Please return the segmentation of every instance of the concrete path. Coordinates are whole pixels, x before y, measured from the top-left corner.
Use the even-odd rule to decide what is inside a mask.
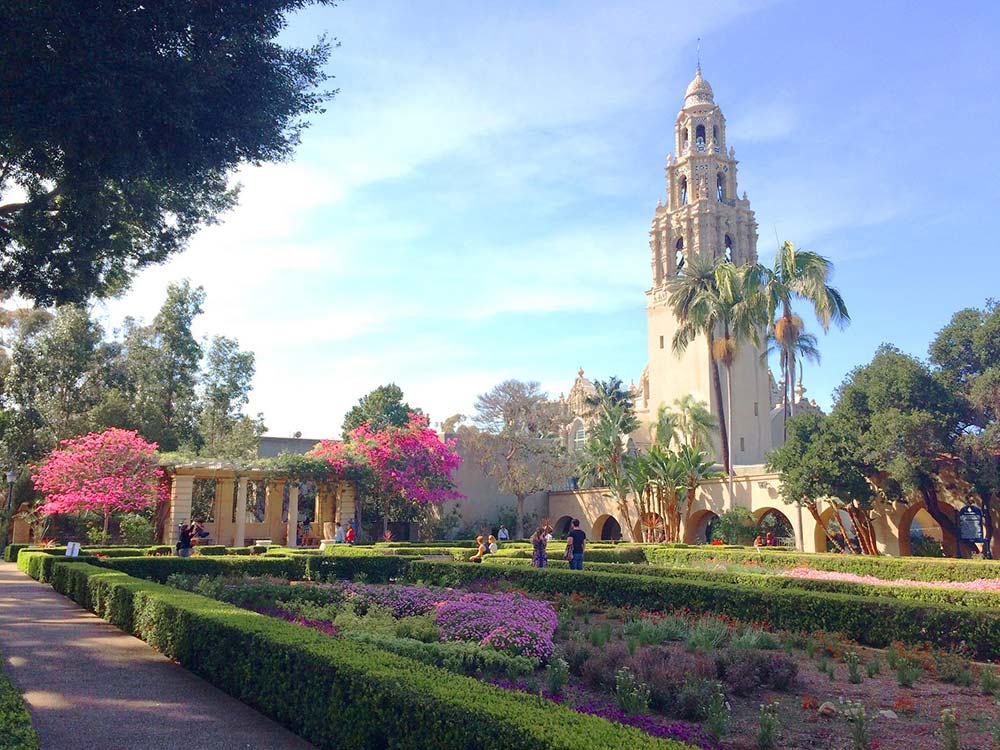
[[[44,750],[176,750],[180,748],[212,748],[216,750],[310,750],[313,746],[169,660],[143,642],[115,628],[46,586],[22,574],[13,564],[0,562],[0,652],[5,673],[24,694]]]

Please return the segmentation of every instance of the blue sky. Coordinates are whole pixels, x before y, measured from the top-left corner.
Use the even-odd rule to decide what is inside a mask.
[[[392,380],[436,421],[470,409],[476,396],[507,377],[539,381],[554,396],[569,389],[580,365],[589,377],[637,379],[646,361],[645,291],[651,284],[647,233],[656,203],[666,193],[663,169],[685,88],[694,74],[696,38],[702,37],[702,68],[728,121],[727,136],[740,161],[739,190],[747,192],[759,224],[761,260],[771,262],[777,237],[831,257],[854,323],[820,338],[823,362],[805,368],[806,393],[828,409],[838,383],[886,340],[918,356],[955,310],[1000,296],[998,252],[1000,75],[995,39],[1000,13],[992,3],[928,3],[406,2],[345,0],[337,7],[311,8],[294,16],[285,36],[292,43],[309,44],[323,31],[341,41],[328,64],[340,93],[305,132],[294,161],[241,172],[243,201],[220,225],[203,230],[184,254],[139,276],[129,293],[103,307],[110,327],[127,315],[152,318],[170,281],[188,277],[209,295],[197,332],[233,336],[258,356],[251,410],[263,412],[272,435],[336,436],[345,411],[370,389]]]

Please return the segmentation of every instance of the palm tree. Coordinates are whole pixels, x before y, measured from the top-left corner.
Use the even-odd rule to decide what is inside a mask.
[[[687,262],[684,273],[675,277],[668,282],[669,295],[668,302],[680,325],[672,340],[672,349],[676,355],[682,354],[693,339],[702,334],[706,337],[710,360],[710,370],[713,393],[718,407],[718,420],[722,458],[725,470],[729,472],[729,435],[726,424],[718,362],[715,356],[716,331],[720,323],[717,317],[717,306],[705,303],[717,294],[716,268],[723,261],[714,260],[702,255],[693,255]]]
[[[713,367],[713,383],[720,406],[720,433],[726,437],[723,447],[723,464],[729,479],[730,495],[733,491],[732,438],[732,366],[741,345],[749,340],[757,344],[762,327],[760,290],[757,285],[758,275],[748,272],[750,267],[738,267],[728,261],[711,261],[696,256],[689,274],[698,276],[699,280],[696,287],[681,281],[669,298],[681,325],[674,337],[673,346],[675,351],[683,351],[689,341],[700,333],[709,338]],[[727,368],[727,408],[721,409],[721,387],[718,382],[718,364]],[[728,411],[728,421],[724,416]]]
[[[682,486],[686,496],[684,522],[686,527],[690,520],[691,512],[699,487],[707,481],[720,478],[723,474],[713,471],[713,463],[705,452],[699,448],[684,446],[677,454],[677,460],[682,480]]]
[[[580,476],[586,486],[600,486],[608,488],[616,500],[626,529],[632,534],[631,514],[627,499],[631,488],[625,468],[626,444],[628,437],[637,427],[637,420],[629,405],[622,403],[604,405],[596,422],[589,432],[583,458],[579,467]]]
[[[684,486],[684,470],[675,452],[658,445],[653,445],[646,456],[650,478],[650,484],[653,489],[658,510],[657,511],[663,522],[665,540],[672,542],[679,541],[681,520],[679,509],[679,496]]]
[[[679,422],[679,418],[677,414],[667,409],[665,405],[661,403],[658,408],[656,421],[649,426],[651,444],[669,448],[672,442],[678,440]]]
[[[691,394],[687,394],[674,400],[676,419],[676,435],[679,435],[678,445],[687,445],[700,447],[705,450],[709,450],[712,443],[712,433],[719,428],[706,403],[697,399]]]
[[[774,338],[783,351],[788,372],[785,383],[791,388],[794,383],[796,353],[796,341],[803,335],[802,319],[792,313],[793,299],[800,299],[810,303],[824,331],[828,331],[831,321],[842,327],[850,323],[850,317],[840,292],[827,283],[834,267],[830,260],[816,253],[797,250],[791,242],[785,241],[776,255],[772,270],[759,265],[752,272],[760,286]],[[794,406],[790,412],[794,416]]]

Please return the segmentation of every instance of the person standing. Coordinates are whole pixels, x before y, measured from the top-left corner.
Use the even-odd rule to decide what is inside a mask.
[[[179,534],[179,540],[176,545],[176,552],[178,557],[186,558],[190,556],[192,551],[192,536],[195,531],[195,522],[182,525]]]
[[[531,537],[532,549],[532,566],[538,568],[543,568],[547,567],[547,550],[548,536],[551,532],[551,528],[547,526],[539,526]]]
[[[501,525],[498,532],[497,537],[498,541],[505,542],[509,540],[509,531],[505,525]]]
[[[345,537],[345,542],[348,544],[353,544],[355,540],[355,532],[353,524],[350,524],[346,532]]]
[[[571,570],[583,570],[583,558],[586,539],[586,535],[580,527],[580,523],[579,519],[572,519],[572,528],[568,535],[568,539],[572,546],[572,555],[569,566]]]
[[[334,544],[335,543],[341,544],[345,542],[345,533],[342,524],[338,521],[335,526]]]

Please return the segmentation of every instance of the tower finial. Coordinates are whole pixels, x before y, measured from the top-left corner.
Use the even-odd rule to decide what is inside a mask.
[[[697,67],[696,69],[699,76],[701,72],[700,65],[700,36],[697,39]]]

